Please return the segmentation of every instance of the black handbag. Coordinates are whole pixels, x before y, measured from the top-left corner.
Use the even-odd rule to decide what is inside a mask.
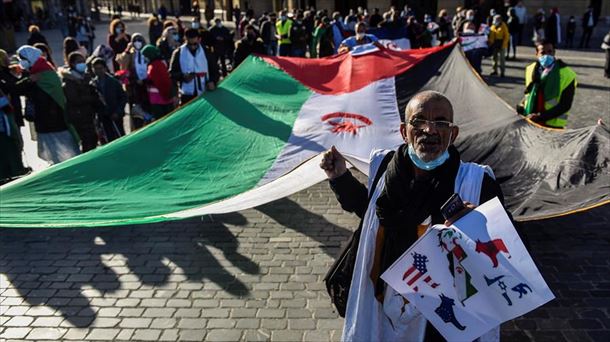
[[[332,302],[335,306],[339,315],[345,317],[347,302],[353,274],[363,222],[361,221],[358,228],[354,232],[346,245],[341,252],[339,256],[330,268],[324,279],[327,290]],[[380,178],[384,173],[395,151],[390,151],[384,158],[378,169],[369,192],[368,201],[369,203]]]

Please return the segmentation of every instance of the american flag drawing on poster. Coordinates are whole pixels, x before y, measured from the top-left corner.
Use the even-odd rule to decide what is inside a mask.
[[[403,276],[403,280],[410,286],[416,283],[421,277],[425,276],[424,282],[428,284],[433,288],[437,288],[438,284],[433,282],[431,284],[432,279],[430,275],[426,275],[428,271],[426,267],[426,264],[428,260],[427,256],[417,253],[412,253],[413,258],[413,262],[411,267],[407,269]],[[414,289],[417,293],[418,287],[415,285]]]

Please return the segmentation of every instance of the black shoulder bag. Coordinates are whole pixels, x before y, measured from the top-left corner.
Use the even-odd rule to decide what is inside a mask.
[[[324,279],[328,293],[340,316],[345,317],[347,302],[353,274],[359,243],[362,228],[363,220],[361,220],[358,228],[352,235],[346,246],[345,246],[336,260],[327,273]],[[386,169],[389,162],[394,154],[394,151],[390,151],[384,158],[377,171],[375,177],[369,190],[368,202],[370,203],[371,199],[379,180]]]

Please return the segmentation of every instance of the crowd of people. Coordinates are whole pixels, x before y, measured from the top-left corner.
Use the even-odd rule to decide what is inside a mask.
[[[14,164],[2,170],[1,179],[17,176],[27,171],[21,161],[22,142],[17,128],[24,125],[24,119],[32,123],[37,141],[39,156],[50,163],[57,163],[125,135],[123,118],[128,111],[130,130],[136,130],[161,117],[205,92],[214,90],[216,85],[251,54],[273,55],[309,58],[323,57],[345,52],[366,44],[380,45],[379,39],[373,32],[389,31],[398,32],[410,41],[410,48],[422,48],[445,44],[457,37],[484,36],[487,41],[485,51],[468,51],[467,58],[480,73],[481,58],[493,56],[493,75],[504,76],[506,59],[512,54],[516,57],[516,46],[520,44],[527,15],[524,5],[520,2],[514,7],[507,7],[503,13],[492,10],[487,17],[475,8],[458,8],[455,15],[451,17],[446,9],[441,9],[436,17],[425,13],[422,24],[412,9],[406,6],[401,10],[391,7],[383,14],[376,8],[370,11],[361,7],[351,11],[344,17],[341,13],[315,9],[273,12],[256,15],[251,9],[242,14],[237,8],[233,13],[236,20],[235,31],[225,27],[221,19],[213,18],[203,23],[199,15],[184,23],[180,17],[169,18],[166,10],[151,15],[147,22],[148,32],[131,32],[120,16],[121,9],[116,9],[109,24],[105,43],[94,47],[95,27],[89,18],[81,16],[71,7],[57,16],[66,18],[65,26],[60,26],[63,36],[63,61],[54,61],[48,41],[36,25],[30,25],[27,45],[21,46],[13,56],[0,51],[2,117],[5,123],[3,127],[3,150],[10,149]],[[555,47],[561,42],[558,17],[556,8],[547,19],[540,10],[534,18],[533,39],[551,41]],[[585,28],[581,45],[587,46],[595,20],[589,8],[582,21]],[[569,21],[567,45],[572,45],[571,26]],[[543,30],[539,22],[547,22]],[[19,97],[25,97],[24,106]]]

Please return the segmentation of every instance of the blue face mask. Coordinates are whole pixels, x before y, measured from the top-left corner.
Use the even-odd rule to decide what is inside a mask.
[[[554,61],[555,63],[555,58],[551,55],[543,55],[539,57],[538,60],[540,64],[543,68],[548,68],[553,65]]]
[[[75,65],[75,70],[79,72],[80,73],[85,73],[87,67],[85,63],[79,63]]]
[[[410,158],[414,165],[420,169],[427,171],[433,170],[444,163],[449,158],[449,154],[447,149],[437,158],[433,160],[426,162],[419,158],[416,153],[411,144],[408,144],[408,154]]]

